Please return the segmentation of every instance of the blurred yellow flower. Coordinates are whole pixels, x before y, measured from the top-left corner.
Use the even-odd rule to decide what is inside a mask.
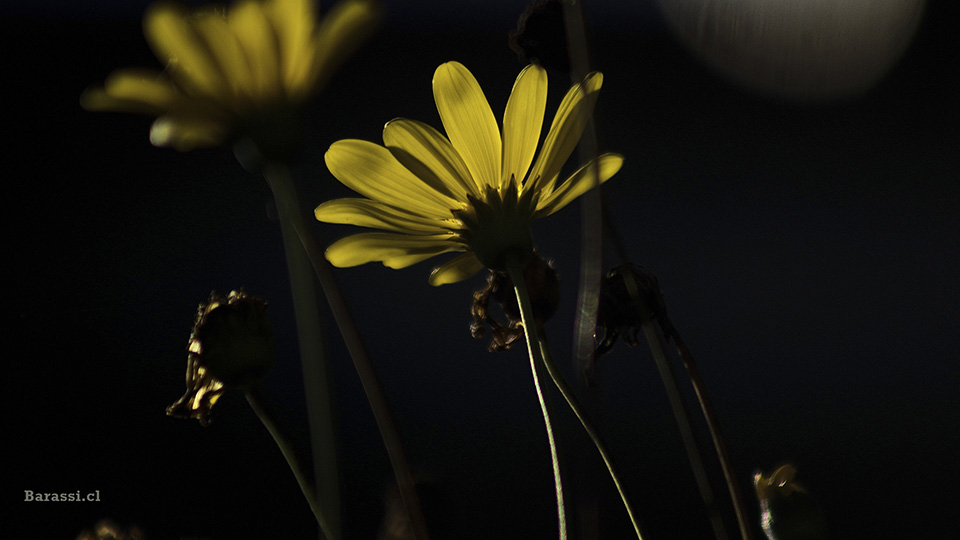
[[[81,105],[88,110],[133,112],[156,116],[149,136],[156,146],[171,146],[179,150],[218,145],[240,136],[250,138],[264,154],[286,149],[297,139],[299,107],[325,84],[335,69],[366,38],[379,16],[378,5],[372,0],[345,0],[338,3],[318,25],[314,0],[240,0],[228,8],[206,6],[193,10],[165,1],[152,4],[144,16],[144,35],[166,70],[122,69],[110,74],[102,87],[89,88],[81,97]]]
[[[402,268],[446,252],[465,252],[433,270],[429,280],[433,286],[461,281],[485,267],[504,271],[507,256],[525,257],[533,249],[531,221],[557,211],[599,183],[593,171],[598,171],[600,183],[617,173],[624,158],[608,153],[583,166],[558,185],[559,171],[578,143],[603,81],[601,73],[592,73],[566,93],[537,156],[546,102],[547,76],[543,67],[529,64],[517,78],[503,114],[503,134],[480,87],[471,73],[459,63],[449,62],[438,67],[433,78],[434,97],[447,136],[421,122],[401,118],[388,122],[383,131],[384,146],[360,140],[342,140],[333,144],[324,157],[329,170],[342,183],[365,197],[333,200],[320,205],[314,213],[319,221],[369,227],[391,231],[360,233],[338,240],[327,249],[326,258],[338,268],[378,261],[391,268]]]

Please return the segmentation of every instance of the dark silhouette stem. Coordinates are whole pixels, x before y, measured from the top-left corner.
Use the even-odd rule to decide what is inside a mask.
[[[275,422],[272,415],[263,401],[257,389],[252,389],[245,392],[247,400],[251,407],[274,440],[286,460],[324,535],[331,540],[340,539],[331,530],[327,519],[320,506],[310,482],[303,473],[293,447],[280,431]]]
[[[743,500],[732,464],[710,400],[692,355],[685,343],[676,331],[672,331],[671,337],[677,346],[678,351],[691,382],[715,448],[733,505],[741,535],[743,540],[751,540],[751,532],[746,520]]]
[[[414,477],[403,450],[397,430],[377,376],[369,359],[364,345],[330,267],[303,217],[294,185],[288,171],[284,167],[268,166],[264,174],[273,193],[281,216],[286,216],[295,230],[308,257],[331,310],[335,322],[343,338],[377,423],[393,469],[398,488],[417,540],[429,540],[429,534],[416,490]]]
[[[687,407],[681,395],[678,382],[673,369],[666,355],[662,341],[653,321],[643,322],[642,328],[667,392],[669,401],[672,409],[686,449],[689,462],[702,498],[707,509],[708,514],[715,536],[719,540],[725,540],[727,535],[706,471],[704,463],[696,442]]]

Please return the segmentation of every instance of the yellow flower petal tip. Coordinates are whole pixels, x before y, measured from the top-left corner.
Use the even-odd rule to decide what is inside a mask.
[[[379,3],[372,0],[342,0],[319,22],[313,0],[241,0],[226,8],[201,7],[192,9],[167,1],[156,2],[146,9],[143,24],[145,37],[164,70],[121,70],[109,75],[102,88],[90,88],[81,95],[81,106],[89,110],[131,112],[175,119],[175,130],[162,123],[151,131],[151,142],[184,150],[247,138],[266,157],[284,158],[296,146],[301,107],[323,87],[340,64],[370,35],[381,15]]]
[[[558,184],[557,176],[577,144],[593,108],[603,80],[601,73],[592,73],[568,91],[555,116],[538,154],[547,96],[547,72],[536,64],[525,67],[517,77],[503,114],[502,132],[478,82],[467,68],[453,60],[440,65],[433,74],[433,94],[446,134],[418,121],[394,118],[383,127],[383,146],[360,140],[342,140],[332,144],[324,156],[328,169],[339,181],[365,198],[331,201],[319,206],[314,213],[318,221],[362,226],[389,231],[384,233],[360,233],[339,240],[329,247],[325,256],[336,266],[351,266],[378,261],[391,268],[401,268],[449,251],[466,252],[433,269],[428,282],[436,286],[463,281],[485,267],[502,270],[508,257],[522,257],[533,250],[531,224],[534,219],[553,214],[590,189],[606,181],[621,168],[623,156],[607,153],[579,168],[575,173]]]

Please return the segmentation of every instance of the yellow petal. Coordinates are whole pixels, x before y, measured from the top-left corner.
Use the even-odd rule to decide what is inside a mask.
[[[623,157],[617,154],[604,154],[584,165],[573,174],[553,192],[538,204],[538,208],[533,217],[537,218],[549,215],[559,210],[594,187],[604,182],[618,172],[623,162]],[[594,163],[599,171],[599,183],[594,175]]]
[[[132,113],[154,116],[164,112],[153,106],[137,101],[113,98],[106,93],[103,88],[97,87],[89,87],[80,95],[80,103],[81,107],[89,111],[106,111]]]
[[[501,186],[505,184],[513,176],[518,182],[523,181],[537,148],[541,132],[547,93],[547,72],[541,67],[531,63],[521,72],[516,81],[505,109],[503,121],[503,168],[501,176]]]
[[[218,96],[224,89],[224,83],[215,63],[206,50],[205,45],[196,33],[189,20],[191,14],[171,3],[160,2],[150,6],[145,14],[144,23],[144,35],[157,56],[175,76],[180,84],[191,92]]]
[[[115,71],[108,76],[102,88],[90,88],[81,95],[81,106],[88,110],[99,111],[108,110],[159,115],[170,110],[183,98],[171,81],[158,72],[150,70],[135,70],[129,69]]]
[[[256,95],[260,97],[276,97],[280,95],[280,69],[276,38],[268,21],[261,2],[254,0],[242,0],[229,11],[228,20],[231,29],[236,36],[247,60],[254,85]]]
[[[324,86],[332,74],[367,38],[377,26],[381,15],[380,5],[373,0],[345,0],[337,3],[322,19],[313,44],[313,60],[309,66],[305,65],[303,73],[297,67],[292,74],[289,83],[291,88],[300,87],[305,94],[318,90]]]
[[[314,56],[313,41],[317,18],[314,0],[270,0],[264,6],[278,40],[282,79],[285,88],[290,89],[291,84],[296,84],[298,80],[302,82],[303,74],[309,71]]]
[[[535,189],[541,190],[547,196],[553,187],[556,177],[574,149],[577,145],[595,104],[603,79],[602,74],[595,72],[587,75],[583,82],[570,88],[557,111],[543,146],[530,174],[530,179],[536,179]]]
[[[348,139],[335,142],[325,154],[325,161],[330,172],[343,184],[368,198],[424,216],[444,219],[452,217],[450,211],[462,205],[433,189],[401,165],[387,148],[365,141]]]
[[[438,67],[433,77],[433,88],[436,104],[444,127],[449,138],[479,185],[499,186],[501,168],[501,140],[498,125],[487,100],[473,75],[463,66],[456,62],[448,62]]]
[[[429,283],[434,286],[438,286],[458,282],[470,277],[484,268],[483,264],[479,261],[473,252],[467,252],[456,257],[438,267],[434,268],[429,277]]]
[[[348,224],[358,226],[389,230],[411,234],[441,234],[449,231],[441,226],[441,222],[435,219],[427,219],[394,207],[366,199],[352,198],[332,200],[324,203],[315,209],[315,216],[317,220],[328,223]]]
[[[245,54],[236,35],[225,17],[219,13],[211,11],[194,18],[194,24],[198,34],[202,36],[212,56],[216,61],[225,79],[225,83],[230,89],[234,95],[252,97],[257,84]]]
[[[421,122],[404,119],[397,119],[386,123],[383,132],[384,143],[404,166],[439,191],[446,192],[458,201],[467,201],[467,193],[478,196],[480,192],[462,159],[447,138],[430,126]]]
[[[150,140],[153,145],[162,147],[169,146],[179,151],[187,151],[201,147],[217,146],[223,141],[227,130],[222,124],[209,119],[199,118],[179,118],[167,116],[161,116],[153,123],[150,133]]]
[[[362,233],[342,238],[327,248],[325,255],[332,265],[339,267],[350,267],[372,262],[379,261],[388,267],[397,269],[406,267],[441,253],[464,250],[463,246],[454,240],[454,235],[448,234],[423,236],[373,232],[371,233]]]

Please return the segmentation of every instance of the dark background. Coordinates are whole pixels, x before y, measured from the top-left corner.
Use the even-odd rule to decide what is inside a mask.
[[[823,506],[834,538],[933,538],[954,530],[960,441],[958,391],[960,152],[956,24],[942,2],[930,4],[910,47],[885,78],[864,94],[840,101],[803,103],[764,97],[720,78],[675,40],[650,3],[623,9],[600,1],[588,4],[592,61],[606,76],[597,111],[601,148],[625,154],[627,163],[603,191],[634,261],[658,274],[672,319],[693,349],[715,404],[756,530],[761,534],[751,474],[791,461],[799,468],[799,480]],[[316,535],[312,517],[279,453],[239,393],[228,393],[217,406],[211,427],[163,415],[183,391],[184,349],[197,304],[211,292],[241,287],[268,299],[281,360],[263,386],[305,456],[307,433],[288,282],[278,223],[269,217],[270,195],[261,178],[244,171],[224,148],[181,153],[148,144],[149,118],[81,111],[78,95],[117,67],[158,65],[142,39],[139,22],[145,2],[3,3],[6,107],[4,158],[8,196],[7,392],[4,538],[71,538],[103,517],[145,529],[148,538],[308,538]],[[556,536],[554,494],[543,428],[523,348],[493,355],[468,333],[470,296],[484,278],[435,289],[426,283],[432,260],[399,272],[374,265],[336,271],[391,402],[411,461],[435,486],[445,504],[431,515],[447,522],[454,538],[551,538]],[[473,71],[499,117],[520,64],[506,39],[525,3],[391,3],[381,31],[338,74],[311,110],[302,160],[295,167],[307,211],[323,200],[348,193],[323,167],[323,151],[340,137],[378,141],[383,123],[400,115],[440,126],[430,90],[431,73],[442,62],[456,58]],[[579,267],[579,204],[534,225],[537,244],[562,273],[562,308],[547,327],[556,357],[596,416],[650,539],[712,537],[656,370],[647,350],[620,345],[603,360],[600,389],[586,391],[571,369],[572,328]],[[372,416],[340,339],[332,334],[345,538],[374,538],[392,474]],[[601,538],[628,538],[630,525],[598,457],[570,413],[552,400],[572,502],[591,482],[599,495]],[[101,503],[24,503],[23,492],[101,492]],[[552,72],[548,119],[570,82]],[[354,230],[316,223],[315,232],[325,244]]]

